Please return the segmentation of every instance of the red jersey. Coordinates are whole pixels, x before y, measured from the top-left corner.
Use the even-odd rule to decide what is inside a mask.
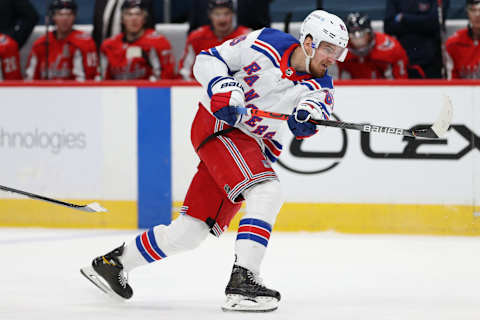
[[[146,79],[153,80],[174,78],[174,60],[171,51],[171,46],[168,39],[153,29],[147,29],[142,36],[133,42],[127,42],[124,38],[124,33],[119,34],[104,41],[101,47],[101,62],[103,79],[127,80],[136,79]]]
[[[19,54],[18,45],[15,40],[4,34],[0,34],[0,80],[21,80],[22,78],[20,66],[19,61]]]
[[[395,38],[380,32],[374,32],[375,40],[374,45],[368,55],[364,56],[357,56],[350,49],[344,62],[338,64],[340,80],[345,73],[349,73],[352,79],[383,79],[387,78],[404,79],[408,78],[407,70],[408,60],[406,52],[401,45]]]
[[[249,33],[251,30],[248,28],[243,26],[239,26],[231,33],[225,37],[220,39],[215,35],[211,26],[209,24],[198,28],[190,33],[187,39],[183,56],[179,64],[179,74],[186,80],[194,80],[193,71],[193,66],[195,61],[195,57],[203,50],[217,46],[228,40],[233,39],[241,35]]]
[[[48,49],[48,79],[55,80],[76,80],[81,81],[94,79],[97,74],[98,62],[98,58],[94,41],[88,34],[74,29],[66,38],[60,40],[56,38],[56,32],[48,32],[48,46],[47,39],[45,35],[36,40],[34,43],[28,59],[26,71],[26,79],[31,80],[43,80],[47,79],[46,60]]]
[[[453,68],[450,72],[452,78],[480,79],[480,48],[478,40],[473,40],[469,33],[469,29],[465,28],[458,31],[446,41],[446,49],[450,58],[453,63]]]

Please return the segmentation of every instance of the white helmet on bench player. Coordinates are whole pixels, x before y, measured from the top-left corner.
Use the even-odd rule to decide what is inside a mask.
[[[299,40],[302,48],[306,56],[306,68],[308,73],[309,71],[310,60],[314,57],[316,49],[322,41],[332,44],[338,47],[338,50],[336,54],[336,60],[343,62],[347,54],[348,50],[347,48],[349,37],[347,29],[343,21],[337,16],[321,10],[315,10],[306,17],[301,26],[300,33],[300,38]],[[312,38],[312,55],[308,55],[304,47],[303,42],[309,34]]]

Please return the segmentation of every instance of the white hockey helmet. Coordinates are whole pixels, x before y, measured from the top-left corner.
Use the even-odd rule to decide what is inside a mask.
[[[303,22],[300,29],[300,42],[303,50],[306,56],[306,64],[307,72],[309,72],[310,59],[314,56],[316,49],[323,40],[340,48],[340,49],[336,58],[338,61],[343,62],[346,56],[348,51],[347,47],[349,38],[348,32],[344,22],[340,18],[335,15],[322,10],[315,10],[306,17]],[[304,40],[309,34],[312,38],[312,44],[313,52],[311,56],[307,54],[303,45]]]

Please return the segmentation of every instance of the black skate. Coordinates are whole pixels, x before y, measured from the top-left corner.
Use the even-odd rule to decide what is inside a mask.
[[[227,298],[225,303],[222,307],[223,311],[261,312],[267,312],[276,310],[281,297],[280,293],[278,291],[270,289],[263,285],[262,281],[254,273],[247,269],[234,264],[230,280],[225,290]]]
[[[119,297],[123,299],[130,299],[134,292],[128,283],[126,274],[123,270],[123,266],[119,260],[118,257],[122,255],[124,248],[124,244],[103,256],[99,256],[92,261],[92,265],[87,267],[81,268],[80,271],[83,275],[100,289],[106,293],[114,297]]]

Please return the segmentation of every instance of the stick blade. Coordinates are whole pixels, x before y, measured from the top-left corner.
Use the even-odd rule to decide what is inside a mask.
[[[432,126],[433,131],[439,138],[444,137],[450,126],[453,116],[453,108],[451,100],[447,95],[443,94],[443,107],[438,117],[435,122]]]
[[[108,212],[108,210],[100,205],[98,202],[94,202],[87,205],[83,206],[82,205],[83,211],[92,212]]]
[[[420,137],[425,138],[436,139],[444,137],[448,130],[450,126],[452,120],[453,114],[453,106],[449,97],[443,94],[443,105],[442,109],[433,125],[427,129],[423,129],[413,130],[412,133],[414,137]]]

